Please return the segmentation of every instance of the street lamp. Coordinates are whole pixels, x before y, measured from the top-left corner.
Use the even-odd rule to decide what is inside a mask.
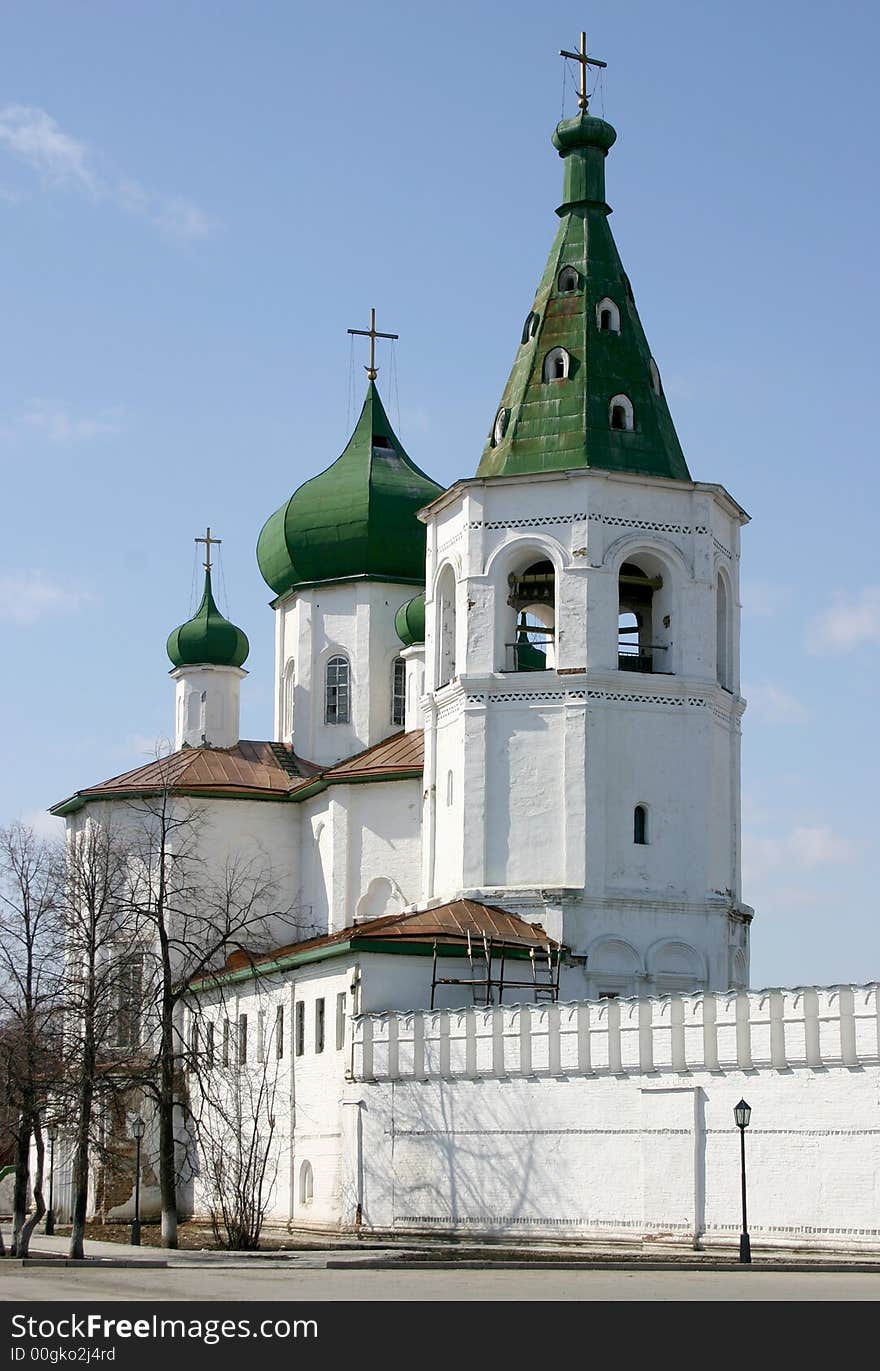
[[[57,1133],[57,1126],[53,1123],[47,1126],[46,1133],[49,1143],[50,1152],[49,1171],[49,1202],[45,1225],[45,1235],[50,1236],[54,1235],[54,1209],[53,1205],[54,1193],[54,1150]]]
[[[751,1108],[742,1098],[734,1109],[735,1122],[740,1131],[741,1147],[741,1183],[742,1205],[742,1231],[740,1237],[740,1248],[739,1259],[740,1263],[751,1263],[750,1241],[747,1226],[746,1172],[745,1153],[745,1130],[749,1125],[751,1113]]]
[[[145,1122],[138,1114],[131,1122],[131,1133],[136,1143],[136,1160],[134,1206],[134,1217],[131,1229],[131,1245],[140,1245],[140,1181],[141,1167],[140,1163],[141,1145],[145,1130]]]

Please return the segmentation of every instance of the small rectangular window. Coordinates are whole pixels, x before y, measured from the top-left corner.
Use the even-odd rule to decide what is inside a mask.
[[[320,1054],[324,1049],[325,1005],[324,998],[318,998],[315,1003],[315,1052]]]
[[[345,992],[341,992],[337,994],[336,1003],[336,1049],[340,1050],[344,1047],[345,1043],[346,1007],[346,996]]]
[[[304,1013],[305,1009],[304,1002],[300,1001],[295,1004],[295,1056],[302,1056],[304,1053]]]
[[[248,1019],[246,1014],[240,1014],[238,1022],[238,1065],[245,1065],[247,1061],[248,1033]]]
[[[198,1055],[199,1049],[199,1021],[197,1015],[193,1013],[190,1019],[190,1037],[189,1048],[193,1065]]]
[[[206,1064],[209,1069],[213,1068],[214,1064],[214,1037],[215,1031],[213,1022],[209,1022],[206,1026],[205,1041],[205,1048]]]
[[[280,1004],[276,1007],[275,1026],[275,1054],[277,1059],[282,1059],[284,1054],[284,1006]]]
[[[262,1064],[265,1060],[265,1014],[262,1010],[258,1012],[257,1025],[257,1061]]]
[[[227,1068],[230,1064],[231,1026],[228,1019],[223,1022],[222,1057],[222,1065]]]

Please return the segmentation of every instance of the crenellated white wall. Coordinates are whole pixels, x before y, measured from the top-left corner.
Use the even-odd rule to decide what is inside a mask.
[[[343,1225],[352,1222],[353,1199],[359,1199],[365,1228],[604,1240],[736,1244],[740,1228],[739,1141],[732,1108],[743,1095],[753,1109],[747,1137],[750,1229],[753,1245],[880,1250],[880,1003],[877,984],[575,1004],[363,1016],[355,1022],[354,1073],[346,1095],[361,1132],[343,1173]]]

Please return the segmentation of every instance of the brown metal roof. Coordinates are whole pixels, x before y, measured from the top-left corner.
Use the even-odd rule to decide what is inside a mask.
[[[241,740],[235,747],[224,749],[202,747],[185,748],[76,793],[72,800],[103,799],[125,794],[148,794],[167,789],[190,792],[223,792],[245,798],[249,796],[285,796],[304,779],[315,775],[318,769],[315,765],[297,757],[285,745],[262,741]],[[68,800],[60,803],[54,809],[65,809],[72,803]]]
[[[340,780],[348,777],[367,778],[378,773],[422,771],[424,755],[423,732],[418,730],[412,732],[395,734],[361,753],[326,770],[323,774],[327,779]]]
[[[466,899],[459,899],[428,910],[383,916],[350,925],[337,932],[280,947],[269,953],[253,956],[243,951],[235,951],[229,958],[224,969],[229,972],[251,964],[260,965],[350,942],[358,945],[388,941],[422,943],[435,941],[440,944],[466,944],[468,932],[481,943],[484,934],[498,946],[555,949],[560,945],[549,936],[540,924],[527,922],[519,916],[500,907]]]
[[[51,808],[53,813],[67,813],[89,800],[136,794],[151,794],[167,789],[193,794],[221,794],[231,798],[296,798],[301,790],[306,799],[316,786],[379,779],[405,778],[421,771],[423,764],[423,736],[421,730],[409,733],[399,733],[338,764],[324,769],[296,755],[288,746],[274,742],[242,740],[233,748],[188,747],[78,792]]]

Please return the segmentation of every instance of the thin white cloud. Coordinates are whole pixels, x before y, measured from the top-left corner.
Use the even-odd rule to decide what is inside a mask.
[[[84,195],[95,201],[107,201],[123,211],[148,220],[165,236],[186,241],[204,238],[214,232],[215,224],[201,209],[183,197],[152,191],[136,180],[112,171],[105,173],[97,169],[95,156],[88,146],[63,130],[45,110],[34,106],[8,105],[0,109],[0,146],[37,175],[42,186],[47,189],[64,189]],[[9,201],[9,193],[1,197]]]
[[[28,626],[53,613],[77,611],[91,598],[87,593],[55,581],[39,571],[10,571],[0,573],[0,620]]]
[[[94,416],[75,416],[66,407],[40,400],[29,402],[19,419],[21,425],[38,430],[52,443],[62,445],[80,442],[119,433],[122,428],[119,411],[108,410]]]
[[[789,878],[801,871],[851,862],[858,857],[860,850],[854,841],[835,833],[828,824],[797,825],[787,833],[776,836],[767,836],[751,833],[743,834],[743,873],[745,882],[776,875]]]
[[[806,723],[810,717],[810,712],[796,697],[784,689],[769,682],[744,685],[743,692],[748,702],[749,713],[758,719],[768,723],[786,725],[798,725]]]
[[[880,644],[880,585],[862,587],[861,592],[846,596],[840,595],[834,604],[817,615],[808,626],[807,637],[807,650],[814,655],[850,651],[865,644]]]

